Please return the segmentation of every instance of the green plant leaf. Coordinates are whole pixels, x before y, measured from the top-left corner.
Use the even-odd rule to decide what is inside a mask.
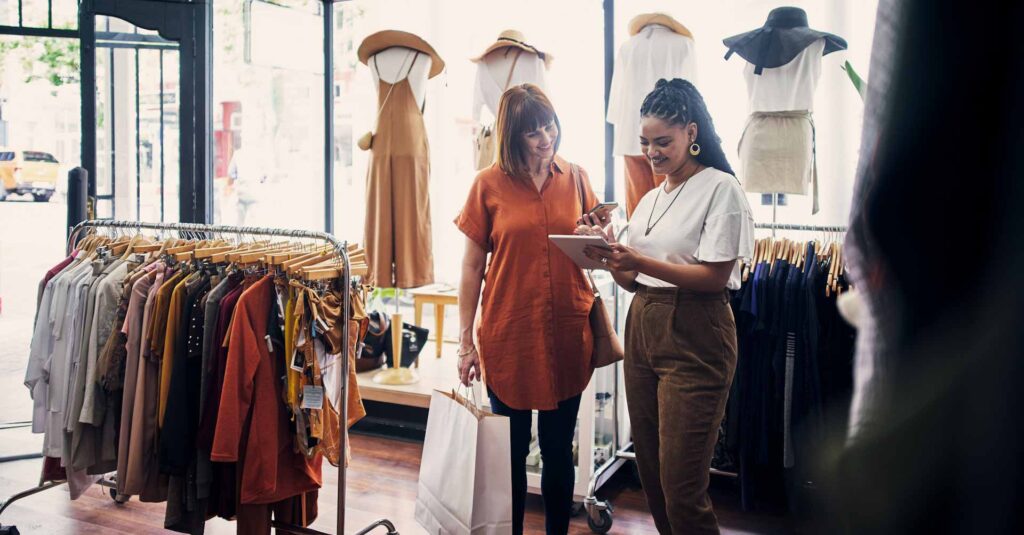
[[[846,72],[854,87],[857,91],[863,101],[866,95],[867,87],[867,82],[858,74],[849,61],[847,61],[840,67]]]

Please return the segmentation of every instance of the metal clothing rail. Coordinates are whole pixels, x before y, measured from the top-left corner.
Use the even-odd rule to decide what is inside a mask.
[[[181,223],[154,223],[118,220],[88,220],[77,224],[70,232],[67,247],[68,255],[72,251],[82,231],[91,228],[125,229],[139,232],[143,230],[175,231],[186,234],[203,235],[233,234],[239,236],[276,236],[303,239],[314,239],[321,240],[331,245],[342,260],[345,281],[351,281],[351,267],[346,243],[329,234],[323,232],[260,227],[243,227]],[[338,466],[337,535],[345,535],[346,465],[342,461]],[[347,283],[343,285],[343,340],[348,341],[350,336],[349,317],[351,309],[351,284]],[[274,520],[271,526],[290,533],[315,535],[330,535],[324,532]],[[0,504],[0,513],[16,500],[59,485],[60,483],[45,483],[41,482],[39,486],[19,493]],[[362,535],[382,526],[387,528],[389,535],[399,535],[392,521],[381,519],[359,531],[355,535]],[[347,389],[348,379],[341,381],[341,406],[339,426],[348,421]],[[349,372],[349,345],[344,343],[342,355],[342,377],[347,379]],[[340,433],[340,451],[347,451],[348,430],[342,429]]]
[[[755,223],[755,229],[782,230],[804,231],[819,232],[833,232],[840,233],[847,232],[847,226],[825,226],[811,225],[791,224],[769,223]]]

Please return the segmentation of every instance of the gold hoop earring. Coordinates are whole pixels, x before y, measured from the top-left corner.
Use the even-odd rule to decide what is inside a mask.
[[[695,142],[694,142],[690,145],[689,149],[689,153],[693,156],[697,156],[701,153],[701,148],[699,144]]]

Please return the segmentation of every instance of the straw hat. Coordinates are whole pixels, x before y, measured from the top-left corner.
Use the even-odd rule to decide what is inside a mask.
[[[419,51],[431,57],[431,69],[428,78],[433,78],[444,70],[445,64],[443,60],[430,44],[415,34],[396,30],[385,30],[367,36],[360,45],[357,52],[358,58],[363,64],[367,64],[370,57],[384,50],[394,47],[403,47]]]
[[[628,29],[630,36],[634,36],[638,34],[643,27],[652,24],[659,24],[667,27],[676,33],[688,37],[693,37],[691,32],[682,24],[667,14],[661,13],[648,13],[646,14],[641,14],[635,17],[630,21]]]
[[[521,49],[525,51],[537,54],[545,63],[545,68],[549,69],[553,56],[550,54],[542,52],[535,47],[527,43],[524,34],[517,30],[510,29],[501,32],[495,42],[488,46],[486,50],[477,57],[471,59],[471,61],[479,63],[492,51],[502,48],[513,47]]]

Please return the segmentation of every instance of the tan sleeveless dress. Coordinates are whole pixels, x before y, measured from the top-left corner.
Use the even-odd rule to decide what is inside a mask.
[[[429,150],[423,118],[411,88],[407,75],[393,86],[380,79],[378,90],[380,111],[377,129],[373,139],[367,178],[367,209],[364,244],[370,269],[370,283],[380,287],[412,288],[434,283],[429,190]],[[420,56],[418,52],[412,63]]]

